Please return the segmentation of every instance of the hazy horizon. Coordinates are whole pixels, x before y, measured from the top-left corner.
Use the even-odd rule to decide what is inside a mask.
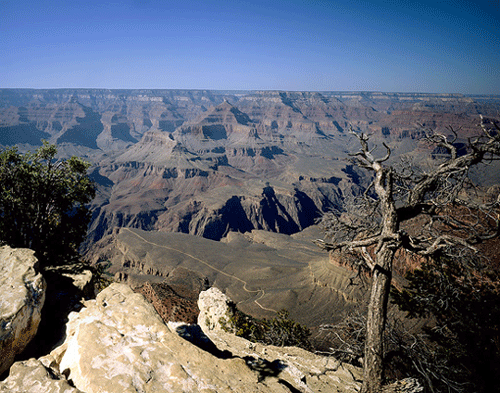
[[[386,94],[401,94],[430,95],[446,95],[469,96],[491,96],[500,97],[500,92],[495,94],[481,93],[467,93],[445,92],[426,92],[404,91],[359,90],[295,90],[273,89],[224,89],[176,88],[122,88],[118,87],[114,88],[98,87],[55,87],[57,88],[45,87],[36,88],[28,87],[0,87],[0,90],[98,90],[121,91],[155,91],[168,90],[177,91],[201,91],[224,92],[279,92],[302,93],[348,93],[371,94],[377,93]]]
[[[474,4],[465,0],[430,2],[375,1],[297,0],[240,1],[190,0],[182,2],[147,0],[131,0],[115,3],[92,0],[80,3],[57,1],[0,0],[0,54],[0,88],[167,89],[198,90],[256,90],[418,93],[500,94],[500,6],[498,1],[485,1]]]

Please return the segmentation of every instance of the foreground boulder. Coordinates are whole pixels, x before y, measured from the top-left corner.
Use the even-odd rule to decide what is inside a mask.
[[[356,391],[359,386],[354,376],[359,374],[356,368],[342,368],[334,359],[321,357],[293,348],[279,348],[273,349],[255,345],[237,337],[240,347],[219,349],[205,336],[198,341],[209,345],[196,345],[189,341],[193,334],[203,334],[196,325],[166,324],[141,294],[134,293],[127,285],[113,283],[93,300],[85,302],[85,307],[79,312],[70,314],[67,326],[67,338],[63,344],[52,352],[49,358],[77,389],[87,393],[102,392],[243,392],[283,392]],[[273,356],[281,353],[279,358]],[[308,367],[311,371],[305,372]]]
[[[33,359],[17,362],[12,366],[9,373],[9,377],[0,383],[0,392],[4,393],[81,393],[81,391],[71,386],[65,378],[65,377],[49,366],[43,363],[47,363],[46,359],[39,360]]]
[[[0,248],[0,370],[0,375],[8,369],[13,364],[15,356],[23,351],[27,345],[36,334],[40,322],[41,312],[45,299],[46,282],[38,271],[38,262],[34,255],[34,251],[27,249],[15,249],[5,246]]]

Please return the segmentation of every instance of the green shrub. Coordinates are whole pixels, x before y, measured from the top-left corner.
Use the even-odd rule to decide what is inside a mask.
[[[90,217],[90,213],[86,205],[91,201],[95,194],[95,187],[86,172],[90,165],[76,156],[66,160],[56,160],[57,147],[45,142],[33,153],[20,154],[16,147],[0,150],[0,242],[18,248],[29,248],[35,251],[42,267],[72,263],[78,258],[78,247],[86,235]]]
[[[257,319],[243,313],[233,304],[227,320],[223,320],[219,321],[222,327],[225,331],[233,333],[250,341],[268,345],[283,346],[296,346],[308,350],[312,349],[309,340],[311,333],[308,328],[290,319],[288,311],[284,310],[279,311],[276,318],[270,319]]]
[[[94,292],[95,296],[115,281],[113,275],[107,271],[111,266],[111,262],[107,261],[108,262],[102,262],[91,267],[93,275]]]

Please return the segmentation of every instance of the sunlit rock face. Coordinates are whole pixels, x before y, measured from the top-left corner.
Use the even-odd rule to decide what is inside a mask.
[[[15,249],[5,246],[0,248],[0,370],[0,374],[7,370],[12,364],[16,355],[22,352],[36,334],[41,316],[41,312],[45,299],[46,282],[38,270],[38,262],[34,255],[34,251],[27,249]]]
[[[71,314],[67,329],[67,338],[64,344],[51,353],[59,362],[59,369],[69,377],[77,388],[88,393],[105,391],[110,392],[127,392],[132,391],[157,392],[240,391],[250,391],[245,386],[255,385],[257,378],[246,366],[242,359],[219,359],[191,344],[165,325],[150,303],[146,301],[142,295],[135,293],[127,286],[120,284],[113,284],[101,293],[95,301],[87,302],[85,308],[78,313]],[[266,391],[254,387],[251,391]]]
[[[0,392],[5,393],[84,393],[77,389],[72,387],[65,377],[58,372],[58,370],[50,365],[50,357],[46,357],[39,360],[33,358],[25,361],[16,362],[9,370],[9,375],[5,380],[0,382]]]
[[[133,292],[127,285],[113,284],[98,295],[96,300],[88,301],[80,312],[71,314],[67,327],[67,337],[64,343],[43,360],[57,366],[60,372],[67,377],[76,388],[86,393],[101,392],[242,392],[306,392],[333,391],[344,392],[357,391],[359,384],[355,379],[360,377],[360,370],[353,367],[343,367],[333,359],[319,356],[294,348],[278,348],[256,345],[235,336],[235,348],[227,339],[223,339],[224,349],[217,348],[219,341],[208,338],[195,325],[173,324],[166,325],[142,295]],[[34,363],[29,365],[33,368],[40,366]]]

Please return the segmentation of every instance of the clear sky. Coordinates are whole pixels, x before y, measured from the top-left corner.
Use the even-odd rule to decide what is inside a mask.
[[[108,88],[156,88],[175,89],[326,90],[500,94],[500,0],[465,1],[461,0],[405,1],[313,0],[230,0],[126,0],[106,1],[84,0],[0,0],[0,87],[61,88],[65,87]]]

